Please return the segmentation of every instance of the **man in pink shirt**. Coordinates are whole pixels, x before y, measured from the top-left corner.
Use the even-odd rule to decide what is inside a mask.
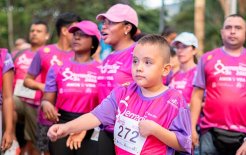
[[[204,92],[206,91],[206,97],[205,104],[203,108],[204,117],[201,120],[200,126],[202,131],[202,134],[200,140],[201,154],[222,155],[243,155],[246,151],[246,144],[245,140],[246,134],[246,119],[245,115],[246,107],[246,94],[245,90],[246,84],[246,50],[243,46],[245,41],[246,27],[245,20],[240,15],[234,14],[227,17],[221,30],[221,35],[223,43],[223,46],[206,53],[201,58],[197,68],[197,76],[194,82],[195,87],[193,91],[191,102],[192,137],[193,145],[199,145],[198,135],[195,128],[201,111]]]
[[[71,51],[71,43],[72,35],[73,34],[69,33],[68,28],[72,25],[80,21],[80,17],[75,14],[71,13],[64,13],[60,15],[59,15],[57,20],[56,23],[56,28],[58,35],[58,42],[55,44],[48,45],[42,48],[40,48],[34,57],[30,66],[26,78],[25,76],[24,85],[27,87],[34,90],[39,90],[43,92],[44,90],[46,75],[50,67],[51,66],[55,65],[62,66],[65,59],[68,59],[74,56],[74,52]],[[40,152],[45,152],[45,154],[48,154],[48,139],[46,134],[48,129],[51,124],[51,122],[47,121],[43,116],[43,112],[39,111],[38,121],[37,142],[37,146]],[[41,79],[41,81],[40,82],[36,80],[39,75]]]
[[[37,50],[41,47],[45,45],[47,40],[49,39],[48,26],[44,21],[38,20],[31,24],[29,35],[29,38],[31,46],[30,48],[25,50],[19,51],[12,55],[13,60],[15,68],[14,83],[14,100],[16,107],[16,111],[18,115],[18,122],[21,116],[25,117],[24,118],[24,138],[27,142],[26,147],[28,153],[33,155],[37,154],[35,150],[34,144],[36,143],[36,135],[35,137],[37,126],[37,108],[40,104],[41,96],[41,91],[35,91],[27,88],[23,86],[24,79],[33,58]],[[40,81],[40,77],[36,80]]]

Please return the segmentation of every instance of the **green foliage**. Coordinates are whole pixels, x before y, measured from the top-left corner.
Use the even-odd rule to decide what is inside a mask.
[[[14,39],[21,37],[28,39],[28,33],[31,22],[36,19],[40,19],[45,20],[48,24],[50,28],[51,38],[49,42],[56,42],[56,34],[54,26],[55,20],[58,14],[62,12],[66,12],[68,11],[76,13],[80,15],[82,19],[86,19],[91,20],[96,22],[95,18],[97,14],[107,11],[108,8],[113,5],[120,2],[128,3],[130,5],[135,8],[139,16],[139,27],[143,32],[148,33],[158,33],[159,17],[159,10],[155,9],[151,10],[147,10],[142,6],[137,5],[134,0],[89,0],[91,1],[85,0],[41,0],[43,1],[37,0],[9,0],[12,2],[13,8]],[[8,39],[7,41],[8,36],[7,21],[6,0],[0,2],[0,10],[1,8],[0,16],[0,20],[1,24],[0,29],[0,47],[8,47]]]
[[[204,51],[207,51],[219,46],[221,46],[220,30],[222,26],[224,17],[223,11],[220,4],[218,0],[212,1],[208,0],[210,1],[206,1],[205,18],[205,28]],[[175,16],[169,24],[173,26],[177,29],[178,32],[188,31],[190,32],[194,32],[194,0],[184,0],[181,4],[181,6],[180,13]]]
[[[181,1],[180,12],[176,15],[174,16],[170,22],[170,25],[176,28],[179,33],[184,31],[193,32],[194,30],[194,0],[187,0],[182,2]]]

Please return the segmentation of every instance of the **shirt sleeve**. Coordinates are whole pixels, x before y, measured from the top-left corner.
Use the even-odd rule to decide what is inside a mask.
[[[102,103],[98,105],[91,113],[95,115],[103,125],[107,126],[108,125],[114,125],[116,117],[116,112],[118,107],[115,96],[115,92],[113,91],[101,102]]]
[[[173,121],[169,128],[169,130],[174,132],[177,138],[179,143],[183,149],[184,149],[187,154],[191,153],[192,146],[191,133],[191,128],[190,111],[187,106],[187,108],[180,108],[179,112],[175,119]]]
[[[57,73],[56,74],[55,69],[53,65],[52,68],[51,66],[47,74],[46,79],[44,92],[57,92],[58,88],[57,90],[57,85],[56,81]]]
[[[36,77],[40,74],[41,70],[41,59],[40,54],[41,53],[37,52],[34,57],[29,68],[28,73]]]
[[[205,72],[203,59],[202,58],[204,57],[201,57],[200,61],[198,63],[197,68],[197,72],[194,79],[193,84],[193,86],[198,87],[205,89],[206,85],[205,76]]]
[[[3,74],[10,70],[14,68],[14,65],[10,54],[8,53],[7,53],[5,58],[3,67],[2,71],[2,75]]]

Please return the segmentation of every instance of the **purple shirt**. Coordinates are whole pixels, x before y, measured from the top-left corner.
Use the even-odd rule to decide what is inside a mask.
[[[103,100],[104,101],[91,112],[100,120],[103,125],[114,125],[118,114],[124,115],[124,116],[134,120],[139,121],[145,119],[152,120],[157,123],[163,127],[172,131],[175,133],[180,144],[187,152],[191,153],[191,131],[190,112],[184,99],[181,94],[174,89],[169,89],[159,95],[152,97],[146,97],[142,95],[140,87],[133,83],[132,85],[115,88],[107,98]],[[153,136],[148,136],[145,142],[141,153],[146,154],[150,153],[155,154],[170,154],[175,153],[173,149],[168,147],[163,143]],[[116,152],[119,154],[131,154],[117,147],[116,148]],[[114,129],[115,132],[120,129]]]

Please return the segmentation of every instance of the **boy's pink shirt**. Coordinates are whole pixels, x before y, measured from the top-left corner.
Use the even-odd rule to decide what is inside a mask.
[[[189,151],[191,148],[191,143],[190,136],[191,132],[190,123],[190,117],[186,102],[183,98],[180,93],[173,89],[169,89],[157,96],[153,97],[144,97],[141,92],[140,87],[138,87],[136,83],[133,83],[129,86],[115,88],[107,98],[96,108],[92,112],[101,122],[102,124],[109,123],[116,123],[113,121],[117,121],[117,115],[121,114],[122,115],[130,119],[138,121],[146,119],[147,120],[151,120],[162,126],[163,128],[170,129],[172,124],[177,117],[182,115],[183,122],[177,127],[175,124],[175,132],[181,132],[185,135],[177,134],[178,141],[183,143],[180,144]],[[144,144],[141,154],[169,154],[168,146],[166,145],[155,137],[153,136],[148,136]],[[116,146],[116,154],[132,155],[132,154]],[[113,132],[118,132],[120,129],[115,128]],[[182,130],[178,128],[182,128]]]

